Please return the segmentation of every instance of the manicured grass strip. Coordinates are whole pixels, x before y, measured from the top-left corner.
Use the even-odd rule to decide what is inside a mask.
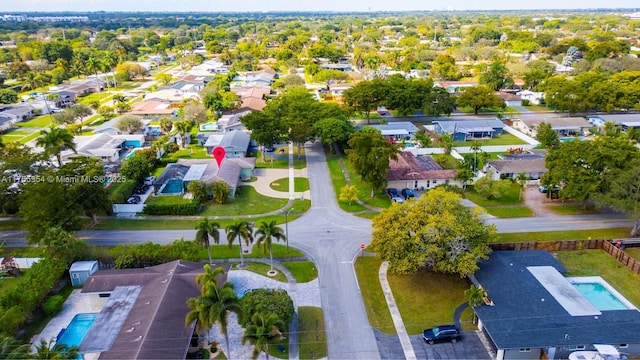
[[[327,357],[328,353],[323,313],[322,309],[318,307],[298,307],[298,322],[299,344],[299,355],[300,359],[318,359]]]
[[[219,259],[240,258],[240,250],[236,239],[233,246],[229,247],[226,239],[220,238],[220,245],[211,245],[211,251],[212,259]],[[305,255],[296,249],[290,247],[288,254],[285,245],[273,244],[272,247],[274,260],[276,258],[304,256]],[[254,246],[251,253],[243,255],[246,258],[269,258],[269,253],[264,254],[261,247]],[[206,248],[203,247],[201,254],[202,259],[207,259],[207,255]],[[243,244],[243,249],[247,247]]]
[[[237,188],[234,199],[230,202],[226,204],[217,204],[211,203],[205,204],[204,208],[200,215],[205,216],[225,216],[262,214],[283,208],[287,203],[288,199],[280,199],[267,197],[260,194],[251,186],[241,186]]]
[[[379,268],[381,264],[381,260],[375,257],[359,257],[355,263],[355,267],[359,285],[369,320],[371,326],[385,333],[392,334],[397,334],[385,299],[382,290],[378,277]]]
[[[280,156],[281,154],[277,152],[266,152],[265,155],[266,163],[263,159],[263,154],[260,150],[255,155],[257,159],[256,162],[256,168],[273,168],[286,169],[289,167],[288,152],[286,152]],[[294,155],[294,169],[301,169],[306,167],[306,160],[305,156],[298,157],[298,155]],[[296,147],[294,147],[294,154],[296,150]],[[273,156],[275,155],[279,157]]]
[[[507,133],[503,133],[495,138],[484,140],[479,140],[481,146],[488,146],[511,145],[523,145],[528,143],[511,134]],[[454,142],[454,147],[467,147],[471,146],[472,141],[463,141],[459,142]]]
[[[474,331],[478,329],[476,325],[476,324],[473,323],[473,309],[470,307],[468,307],[462,312],[460,321],[461,323],[462,329],[465,331]]]
[[[18,122],[14,125],[18,127],[31,128],[42,128],[47,126],[51,124],[52,120],[51,116],[47,114],[48,115],[42,115],[31,119],[26,121],[25,121]]]
[[[267,273],[271,268],[270,265],[262,263],[254,262],[244,262],[248,266],[241,270],[247,270],[266,277],[280,282],[287,283],[288,280],[285,274],[275,268],[273,269],[279,272],[274,276],[268,276]],[[234,267],[235,269],[239,269],[236,264]]]
[[[501,233],[497,234],[496,241],[497,243],[506,242],[518,242],[541,241],[577,240],[592,238],[593,239],[605,239],[624,238],[629,237],[630,228],[612,228],[610,229],[574,230],[542,232],[514,233]]]
[[[30,141],[37,138],[40,135],[38,131],[37,131],[33,133],[32,134],[25,137],[19,140],[20,143],[25,144]]]
[[[334,155],[326,153],[326,157],[327,163],[330,173],[335,194],[336,194],[336,199],[339,199],[340,192],[343,187],[347,185],[346,181],[343,174],[338,158]],[[354,202],[350,206],[347,202],[337,201],[341,209],[347,212],[357,212],[366,210],[367,209],[363,206]]]
[[[281,262],[285,267],[290,270],[295,278],[297,283],[303,283],[311,281],[318,277],[318,273],[314,263],[310,261],[306,261],[302,262]]]
[[[582,209],[582,204],[555,204],[547,206],[548,209],[557,214],[564,215],[576,215],[595,214],[599,214],[601,213],[600,209],[594,206],[589,206],[588,205],[586,209]]]
[[[560,251],[555,253],[562,264],[567,268],[568,272],[567,276],[600,276],[608,282],[617,290],[636,306],[640,306],[640,276],[633,273],[631,270],[620,264],[612,257],[602,250],[596,249],[594,250],[572,251]]]
[[[379,213],[377,212],[370,212],[366,213],[363,213],[355,215],[361,218],[368,219],[372,219],[376,217]]]
[[[289,192],[289,178],[283,178],[273,181],[269,186],[274,190],[284,192]],[[294,180],[294,192],[303,192],[309,190],[309,182],[307,178],[295,177]]]
[[[455,309],[460,305],[467,301],[464,292],[469,286],[466,280],[455,274],[447,274],[437,273],[424,270],[412,275],[398,275],[388,274],[388,279],[405,326],[409,334],[420,334],[424,329],[445,323],[452,323]]]
[[[530,217],[534,216],[533,212],[527,207],[487,207],[483,209],[491,215],[495,216],[499,218],[511,218]]]
[[[371,194],[371,186],[363,181],[360,175],[359,175],[351,168],[349,159],[345,156],[343,159],[349,175],[352,184],[356,187],[358,194],[358,198],[365,203],[371,206],[382,208],[386,208],[390,206],[391,202],[388,196],[384,193],[376,193],[372,199]]]
[[[473,185],[467,186],[464,196],[467,199],[482,207],[495,206],[499,206],[516,205],[524,203],[522,198],[519,199],[519,195],[520,187],[515,183],[511,183],[507,190],[502,195],[499,199],[493,199],[489,200],[477,193]]]
[[[192,199],[186,199],[181,196],[175,196],[164,195],[160,196],[149,196],[145,202],[146,204],[161,205],[169,205],[186,204],[191,203]]]
[[[640,261],[640,248],[626,248],[625,251],[628,255],[635,259]]]

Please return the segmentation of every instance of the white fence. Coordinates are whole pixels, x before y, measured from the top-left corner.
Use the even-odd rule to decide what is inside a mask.
[[[21,269],[26,269],[31,268],[32,265],[37,262],[41,260],[41,258],[21,258],[15,257],[17,258],[13,258],[13,263],[14,263]],[[2,263],[2,261],[6,258],[0,258],[0,263]]]
[[[513,128],[508,126],[504,126],[503,130],[508,133],[513,135],[526,142],[529,144],[536,146],[540,144],[537,140]]]
[[[139,213],[143,212],[145,205],[146,204],[112,204],[112,209],[115,214],[122,213]]]

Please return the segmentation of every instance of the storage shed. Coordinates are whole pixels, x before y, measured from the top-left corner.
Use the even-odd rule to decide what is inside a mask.
[[[94,273],[99,270],[98,261],[92,260],[94,261],[78,261],[73,263],[69,271],[70,276],[71,280],[72,286],[80,286],[84,285],[88,277]]]

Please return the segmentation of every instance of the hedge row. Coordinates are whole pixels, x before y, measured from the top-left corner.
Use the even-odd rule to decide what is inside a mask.
[[[200,210],[200,202],[194,200],[189,203],[183,204],[146,204],[143,213],[150,215],[193,215],[197,214]]]
[[[109,194],[109,197],[112,202],[118,204],[126,204],[126,200],[130,197],[134,190],[136,186],[135,180],[128,180],[123,183],[117,183],[110,185],[117,187],[114,191]]]

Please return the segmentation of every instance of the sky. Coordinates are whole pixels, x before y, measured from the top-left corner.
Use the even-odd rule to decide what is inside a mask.
[[[635,8],[640,12],[640,2],[636,0],[614,0],[605,2],[601,0],[538,0],[534,1],[494,0],[483,1],[475,0],[318,0],[114,0],[0,0],[0,12],[68,11],[86,12],[91,11],[140,11],[163,12],[252,12],[275,11],[380,11],[445,10],[465,10],[552,9],[627,8]]]

